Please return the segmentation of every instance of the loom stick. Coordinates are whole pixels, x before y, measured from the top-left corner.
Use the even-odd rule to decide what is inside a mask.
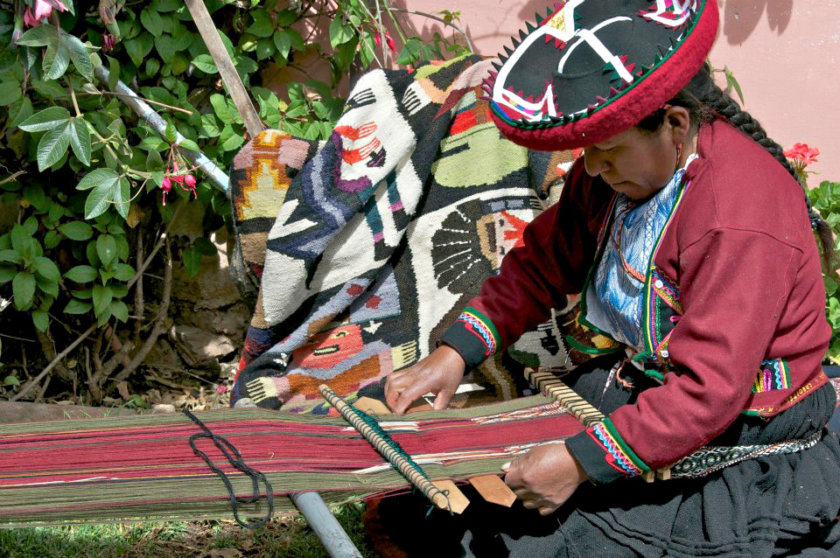
[[[412,464],[367,423],[353,407],[348,404],[326,385],[322,383],[319,387],[320,394],[341,413],[343,417],[408,480],[439,508],[458,513],[457,509],[461,506],[452,506],[450,499],[445,492],[448,490],[450,494],[454,496],[453,488],[460,493],[455,485],[445,486],[443,490],[430,481],[418,466]]]
[[[593,406],[569,387],[552,373],[531,368],[526,368],[524,373],[527,380],[536,386],[545,394],[550,396],[562,404],[579,420],[587,427],[604,420],[605,416]],[[664,468],[657,471],[651,470],[642,475],[645,481],[651,483],[657,477],[661,480],[667,480],[671,478],[670,468]]]
[[[226,88],[242,118],[249,135],[253,138],[265,129],[229,54],[222,43],[219,33],[211,17],[203,0],[185,0],[187,7],[206,46],[218,69]]]
[[[469,482],[486,501],[510,508],[516,500],[516,495],[500,477],[496,475],[482,475],[469,478]]]

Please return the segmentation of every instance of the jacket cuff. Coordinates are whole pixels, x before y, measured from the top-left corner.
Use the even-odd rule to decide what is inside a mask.
[[[466,364],[466,371],[473,369],[486,359],[494,354],[499,348],[499,335],[491,320],[473,307],[466,307],[453,324],[441,338],[440,342],[453,348],[461,355]]]
[[[650,471],[650,467],[643,462],[624,441],[608,417],[602,422],[594,425],[566,440],[567,448],[584,470],[591,481],[596,484],[605,484],[623,478],[639,476]]]

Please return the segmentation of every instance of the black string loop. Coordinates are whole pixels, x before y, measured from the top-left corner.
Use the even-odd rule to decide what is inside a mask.
[[[264,474],[246,465],[236,447],[223,437],[215,434],[197,417],[190,410],[184,409],[185,415],[198,425],[204,431],[190,436],[189,443],[194,453],[203,459],[208,466],[223,482],[228,492],[234,518],[239,525],[248,529],[256,529],[266,525],[273,515],[274,508],[273,489]],[[252,497],[237,497],[231,482],[225,473],[215,465],[208,455],[197,447],[195,441],[200,438],[206,438],[212,440],[217,449],[222,452],[230,465],[250,477],[252,484]],[[257,521],[243,521],[239,516],[239,504],[254,504],[261,498],[260,481],[264,485],[268,510],[264,518]]]

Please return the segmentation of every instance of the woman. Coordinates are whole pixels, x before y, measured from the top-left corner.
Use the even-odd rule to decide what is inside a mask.
[[[580,323],[626,350],[593,359],[568,378],[570,385],[609,417],[561,444],[544,445],[511,462],[505,479],[528,510],[479,513],[465,524],[474,552],[571,556],[840,556],[840,443],[825,430],[836,400],[820,365],[830,337],[818,254],[809,223],[826,228],[806,204],[780,149],[751,117],[715,86],[704,62],[717,30],[718,15],[715,1],[568,1],[518,42],[492,81],[493,117],[509,139],[535,149],[557,150],[583,146],[584,154],[568,173],[561,200],[526,228],[523,245],[506,256],[499,275],[489,279],[429,357],[387,380],[386,401],[399,414],[425,392],[436,393],[435,408],[445,408],[464,373],[548,317],[550,308],[563,308],[566,294],[582,292]],[[646,484],[637,478],[688,457],[687,478]],[[720,447],[720,459],[712,464],[693,453],[705,446]]]

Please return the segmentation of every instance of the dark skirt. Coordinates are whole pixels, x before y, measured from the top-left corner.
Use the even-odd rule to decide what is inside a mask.
[[[792,408],[769,420],[743,416],[711,445],[741,445],[768,444],[825,432],[817,445],[794,454],[779,454],[748,460],[699,479],[683,479],[646,483],[639,478],[598,486],[586,482],[558,512],[545,517],[516,503],[510,510],[485,502],[467,487],[465,491],[472,502],[463,515],[457,517],[432,509],[418,496],[382,500],[375,515],[392,548],[399,547],[402,555],[442,558],[451,556],[592,557],[602,558],[637,557],[768,557],[777,556],[840,557],[840,441],[825,428],[834,410],[836,398],[832,386],[824,386]],[[634,379],[636,387],[628,388],[607,380],[613,362],[598,358],[565,379],[572,388],[607,414],[624,404],[634,402],[639,392],[650,386],[644,376]]]

